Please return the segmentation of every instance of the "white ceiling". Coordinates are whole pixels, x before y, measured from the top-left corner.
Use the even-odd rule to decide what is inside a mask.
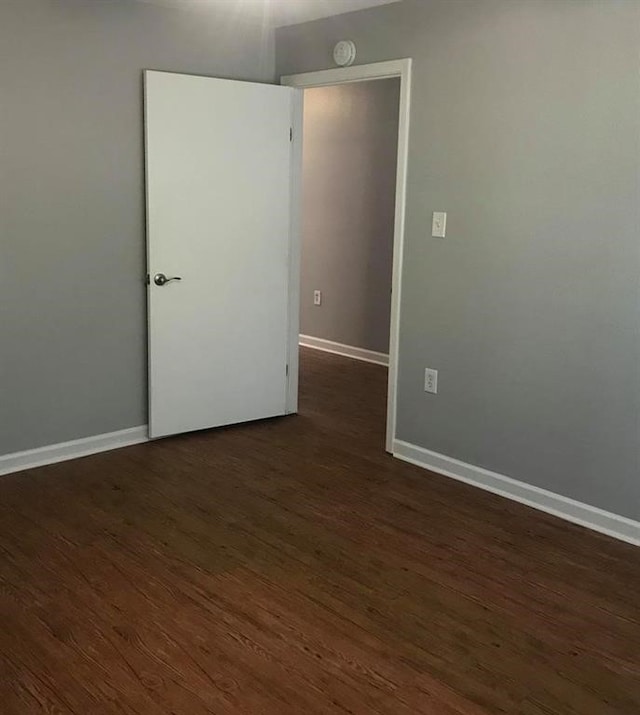
[[[371,7],[393,3],[402,0],[141,0],[149,3],[179,7],[197,7],[201,9],[209,7],[249,17],[262,18],[275,27],[304,22],[315,19],[322,18]]]

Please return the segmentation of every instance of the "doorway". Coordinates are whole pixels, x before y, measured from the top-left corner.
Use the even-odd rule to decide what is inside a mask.
[[[298,394],[300,305],[302,119],[304,89],[399,78],[399,114],[397,124],[397,162],[394,211],[386,423],[386,450],[392,452],[395,433],[398,335],[409,122],[410,59],[285,77],[280,87],[153,71],[145,73],[148,264],[150,437],[157,437],[297,412]],[[202,310],[205,298],[217,312],[219,326],[211,327],[211,311]],[[189,188],[195,182],[199,188],[197,207]],[[212,368],[211,353],[226,360]],[[239,156],[228,156],[229,148],[242,150]],[[213,264],[219,272],[213,281],[209,267]],[[202,145],[215,149],[202,152]]]
[[[296,217],[300,256],[294,256],[291,286],[298,289],[299,313],[292,317],[290,363],[298,373],[297,337],[300,333],[300,345],[388,366],[387,389],[386,448],[391,453],[395,434],[398,326],[408,138],[409,96],[411,60],[396,61],[283,77],[282,84],[304,89],[303,132],[297,143],[302,157],[300,215]]]

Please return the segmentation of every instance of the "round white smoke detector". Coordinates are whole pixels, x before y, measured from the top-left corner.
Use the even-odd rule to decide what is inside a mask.
[[[349,40],[344,40],[337,43],[335,46],[333,54],[334,60],[338,66],[350,66],[354,61],[356,57],[356,47],[354,42]]]

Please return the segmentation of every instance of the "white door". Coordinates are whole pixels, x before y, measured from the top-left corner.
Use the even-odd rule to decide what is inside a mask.
[[[285,87],[152,71],[145,72],[148,273],[149,429],[151,438],[286,414],[289,331],[289,269],[293,154],[290,133],[295,111],[295,90]]]

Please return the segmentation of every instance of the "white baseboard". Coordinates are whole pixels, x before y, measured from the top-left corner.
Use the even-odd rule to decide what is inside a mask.
[[[394,440],[393,455],[405,461],[502,496],[629,543],[640,546],[640,522],[629,519],[493,472],[399,440]]]
[[[371,363],[388,366],[389,362],[389,355],[387,354],[347,345],[323,339],[301,334],[299,337],[299,344],[302,346],[319,350]]]
[[[103,434],[29,450],[0,456],[0,475],[5,475],[11,473],[77,458],[101,452],[141,443],[148,441],[148,429],[146,424],[124,430]]]

